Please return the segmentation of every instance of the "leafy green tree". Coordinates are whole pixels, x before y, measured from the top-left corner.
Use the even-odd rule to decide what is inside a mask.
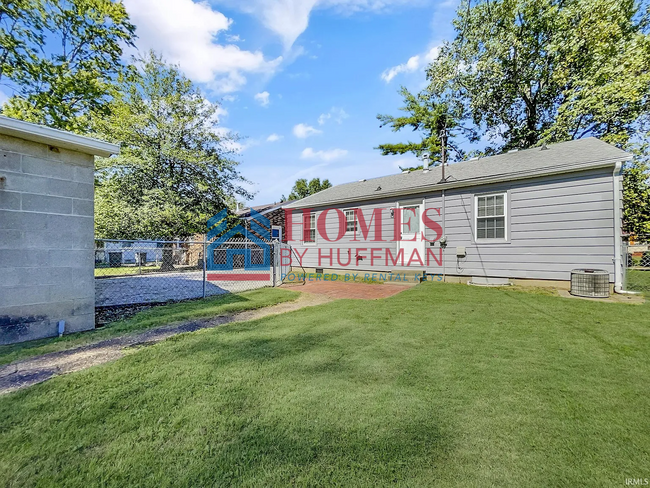
[[[37,59],[39,46],[44,44],[44,11],[42,2],[38,0],[5,0],[0,5],[0,82],[12,77],[17,70],[26,68],[30,61]]]
[[[650,97],[650,42],[647,32],[647,8],[632,0],[463,0],[453,23],[456,31],[455,39],[441,48],[440,55],[429,67],[427,73],[430,84],[439,90],[441,86],[463,105],[475,126],[491,138],[495,149],[528,148],[542,143],[569,140],[589,136],[596,136],[621,146],[631,138],[637,129],[639,117],[648,112]]]
[[[175,66],[170,66],[154,53],[139,61],[139,71],[120,78],[120,88],[110,105],[109,115],[94,119],[94,128],[101,137],[121,144],[120,156],[98,160],[96,175],[96,236],[103,238],[134,239],[139,238],[185,238],[204,231],[207,219],[232,204],[237,195],[249,200],[253,196],[240,185],[246,181],[237,171],[238,162],[232,159],[234,137],[219,130],[217,126],[217,105],[208,102],[190,80],[184,77]]]
[[[331,187],[332,186],[329,180],[325,179],[321,182],[320,178],[314,178],[308,182],[307,179],[297,179],[288,198],[289,201],[301,199],[314,194]]]
[[[623,199],[624,207],[623,220],[624,232],[636,235],[650,235],[650,144],[646,136],[642,143],[633,145],[630,149],[635,155],[635,159],[630,163],[625,166],[623,174]]]
[[[5,115],[62,129],[83,132],[89,129],[90,113],[105,114],[114,89],[115,80],[126,69],[121,60],[124,46],[133,45],[135,30],[122,3],[109,0],[9,0],[0,6],[0,81],[8,85],[14,94],[2,109]]]
[[[389,126],[395,132],[408,128],[415,132],[420,134],[420,141],[414,142],[381,144],[375,149],[379,149],[382,155],[391,155],[404,154],[410,152],[420,157],[426,152],[434,164],[441,158],[443,145],[449,157],[450,152],[457,159],[462,159],[464,153],[454,141],[457,131],[461,131],[471,139],[475,137],[475,131],[461,125],[459,121],[463,118],[464,110],[462,105],[451,101],[431,87],[415,96],[403,86],[400,91],[404,101],[404,107],[399,108],[408,115],[397,117],[381,114],[376,116],[381,123],[380,127]]]

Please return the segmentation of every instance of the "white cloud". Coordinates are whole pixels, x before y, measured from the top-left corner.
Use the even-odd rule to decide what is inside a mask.
[[[257,93],[254,97],[254,99],[263,107],[268,107],[268,106],[270,102],[270,95],[268,91],[263,91],[265,92]]]
[[[233,102],[237,100],[237,96],[233,95],[225,95],[223,98],[223,100],[230,102]]]
[[[322,134],[322,131],[314,128],[314,127],[301,123],[294,126],[293,130],[293,134],[298,138],[304,139],[312,135]]]
[[[4,105],[9,99],[10,97],[7,95],[1,90],[0,91],[0,107]]]
[[[258,16],[264,25],[281,38],[286,50],[290,49],[298,37],[305,31],[308,26],[311,13],[315,8],[332,8],[344,15],[362,11],[379,12],[388,10],[392,7],[402,5],[410,6],[424,3],[428,0],[231,0],[225,1],[229,4],[246,12]]]
[[[399,170],[401,166],[402,167],[416,167],[422,164],[420,160],[415,157],[411,157],[413,158],[401,158],[396,160],[392,162],[392,166],[397,170]]]
[[[348,150],[338,149],[334,149],[323,151],[324,150],[315,151],[311,148],[307,148],[302,151],[301,156],[302,159],[319,159],[326,162],[332,161],[346,156],[348,154]]]
[[[260,51],[246,51],[233,44],[219,44],[216,37],[221,33],[226,33],[233,22],[220,12],[213,10],[207,2],[197,3],[191,0],[123,0],[132,21],[137,26],[138,46],[142,51],[152,49],[162,53],[167,61],[179,65],[188,77],[197,82],[205,83],[213,90],[224,93],[236,91],[247,82],[246,73],[273,74],[284,58],[280,57],[268,61]]]
[[[305,31],[308,25],[310,13],[319,0],[258,0],[254,2],[259,6],[257,12],[265,26],[275,33],[281,38],[286,49],[290,48],[298,37]]]
[[[227,109],[220,105],[218,105],[215,112],[216,122],[219,123],[223,118],[227,117],[229,113]]]
[[[432,48],[424,54],[413,56],[407,62],[390,68],[386,70],[381,74],[381,78],[387,83],[390,83],[399,73],[409,73],[417,71],[424,68],[428,64],[435,60],[439,54],[439,47],[437,46]]]
[[[284,138],[282,136],[274,133],[270,135],[266,138],[267,142],[276,142]]]
[[[341,108],[334,107],[327,113],[321,114],[318,119],[319,125],[324,125],[328,119],[333,119],[337,124],[341,124],[343,120],[348,118],[350,116]]]

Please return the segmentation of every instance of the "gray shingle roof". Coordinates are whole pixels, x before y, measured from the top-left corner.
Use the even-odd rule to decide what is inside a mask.
[[[451,164],[445,167],[446,182],[441,182],[442,168],[438,166],[425,173],[421,170],[375,178],[338,185],[303,199],[298,202],[288,204],[285,208],[306,208],[350,201],[367,200],[448,188],[476,185],[499,181],[506,181],[581,170],[611,164],[632,158],[630,154],[595,138],[587,138],[551,145],[545,150],[535,148]]]

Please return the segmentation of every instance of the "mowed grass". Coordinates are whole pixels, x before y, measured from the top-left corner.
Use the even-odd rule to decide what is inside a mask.
[[[176,322],[205,318],[261,308],[284,302],[296,300],[299,296],[298,292],[275,288],[265,288],[237,294],[226,294],[201,300],[175,303],[167,305],[154,307],[141,312],[130,318],[113,322],[101,328],[90,331],[65,335],[61,337],[39,340],[16,344],[0,346],[0,365],[24,358],[63,350],[106,339]]]
[[[650,307],[594,302],[497,289],[426,283],[385,300],[365,301],[342,300],[274,317],[183,335],[133,353],[119,361],[55,379],[0,398],[0,478],[6,485],[129,486],[258,486],[317,485],[376,486],[625,486],[625,479],[650,475]]]

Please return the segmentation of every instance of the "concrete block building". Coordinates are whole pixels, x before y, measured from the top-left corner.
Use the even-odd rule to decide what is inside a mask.
[[[0,345],[58,335],[59,324],[63,321],[65,333],[94,329],[94,155],[106,157],[119,152],[119,146],[82,136],[0,116]]]

